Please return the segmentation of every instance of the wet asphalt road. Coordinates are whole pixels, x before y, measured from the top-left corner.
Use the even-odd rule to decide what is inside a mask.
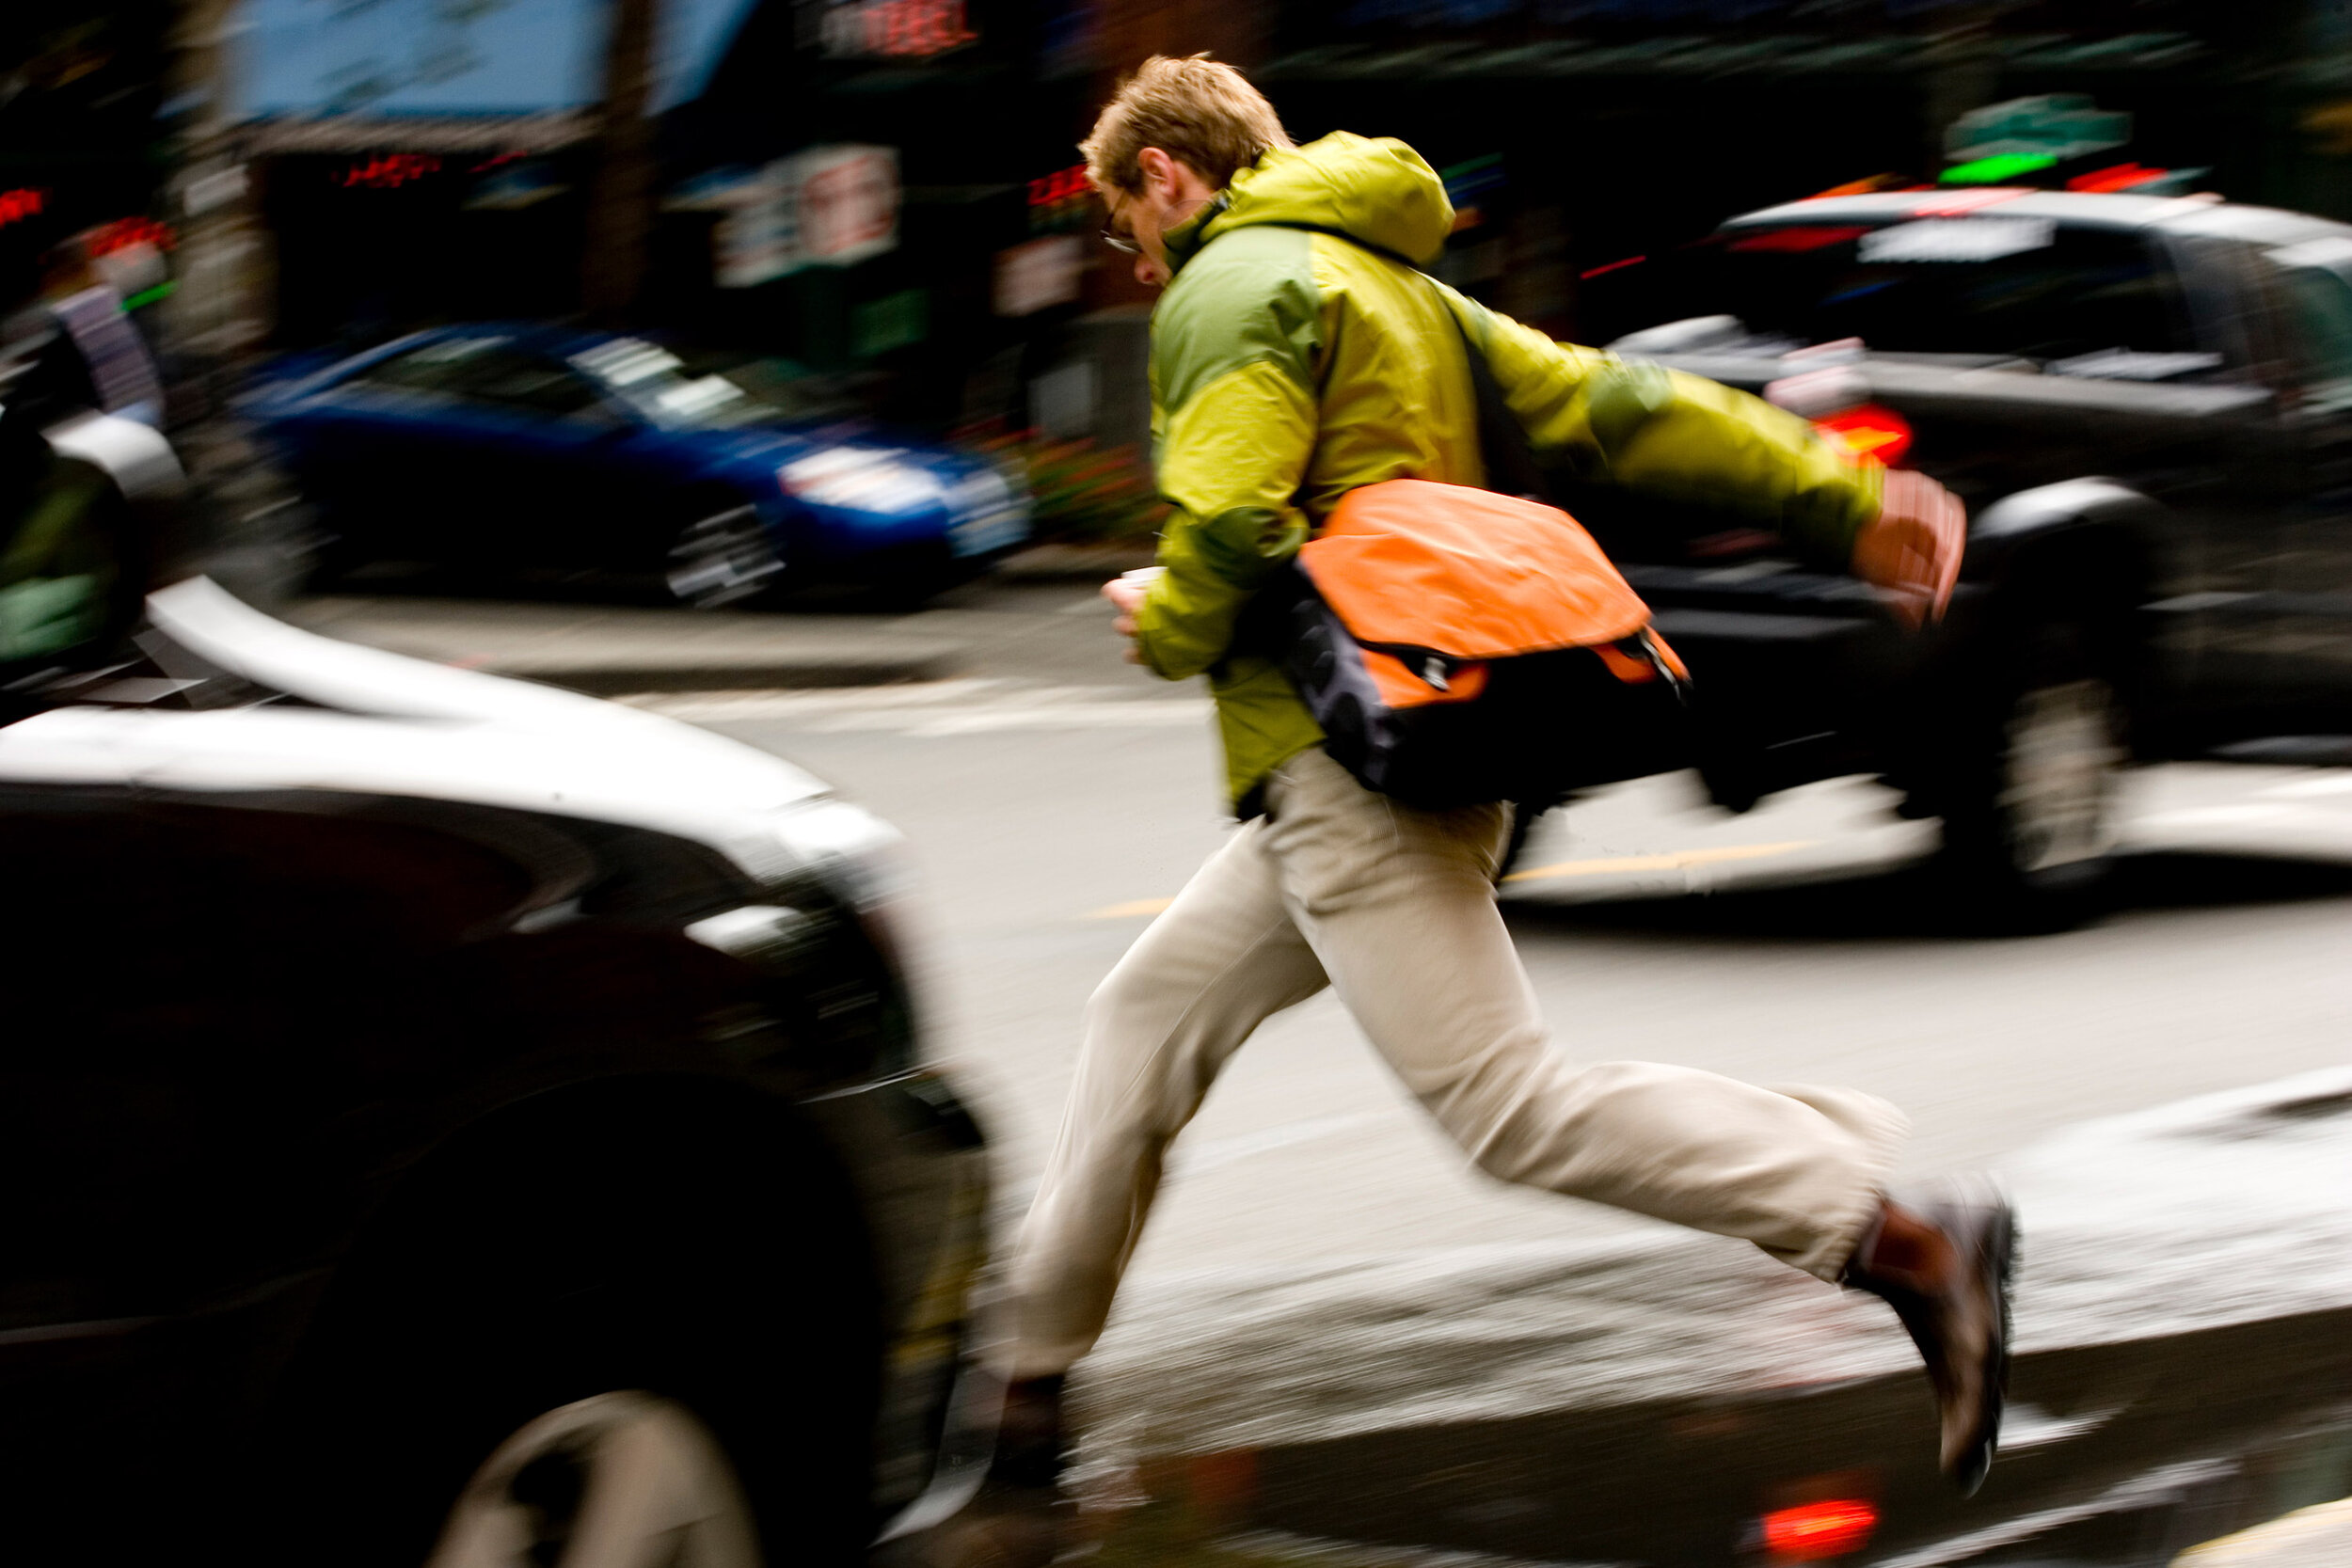
[[[1327,996],[1277,1020],[1241,1054],[1180,1148],[1121,1307],[1082,1388],[1095,1496],[1169,1506],[1263,1554],[1331,1539],[1560,1561],[1730,1561],[1772,1499],[1839,1486],[1883,1498],[1885,1523],[1858,1561],[2150,1561],[2237,1522],[2352,1488],[2342,1415],[2352,1375],[2352,772],[2209,766],[2159,768],[2134,779],[2119,909],[2094,928],[2047,938],[1965,942],[1942,934],[1911,872],[1930,830],[1893,819],[1886,794],[1858,780],[1811,787],[1735,819],[1699,807],[1685,779],[1629,784],[1547,821],[1506,903],[1560,1048],[1581,1057],[1657,1056],[1760,1081],[1845,1083],[1891,1098],[1915,1118],[1909,1173],[1992,1164],[2019,1193],[2028,1249],[2019,1292],[2021,1418],[1985,1497],[1963,1508],[1935,1491],[1926,1390],[1890,1318],[1729,1243],[1486,1181],[1420,1117]],[[919,889],[912,916],[934,1038],[977,1100],[997,1142],[1007,1218],[1016,1215],[1053,1132],[1086,993],[1222,834],[1206,704],[1118,663],[1103,615],[1084,587],[978,588],[906,624],[973,646],[966,678],[890,691],[660,698],[655,705],[799,761],[884,813],[908,834]]]

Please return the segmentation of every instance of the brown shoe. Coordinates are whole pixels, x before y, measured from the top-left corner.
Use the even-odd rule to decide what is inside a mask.
[[[1990,1181],[1977,1178],[1948,1180],[1900,1199],[1886,1198],[1881,1216],[1846,1267],[1842,1284],[1880,1296],[1892,1307],[1922,1354],[1940,1406],[1940,1468],[1964,1497],[1980,1487],[1997,1446],[2009,1367],[2010,1291],[2016,1231],[2013,1210]]]

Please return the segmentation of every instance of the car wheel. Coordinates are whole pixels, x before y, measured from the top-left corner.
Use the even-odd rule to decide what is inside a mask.
[[[1946,785],[1942,862],[1970,923],[1991,930],[2045,931],[2077,925],[2096,912],[2112,864],[2119,784],[2127,760],[2126,706],[2088,627],[2070,622],[2044,622],[2016,639],[2002,676],[1976,707],[1970,736]]]
[[[739,503],[701,514],[680,530],[669,548],[663,569],[664,584],[675,600],[697,609],[713,609],[748,602],[778,587],[786,566],[766,526],[754,506]]]
[[[761,1568],[754,1522],[734,1469],[714,1435],[684,1407],[642,1391],[608,1393],[574,1402],[536,1418],[501,1444],[460,1495],[426,1568],[533,1568],[561,1561],[592,1562],[617,1568]]]
[[[664,1101],[660,1086],[622,1079],[539,1099],[480,1126],[418,1175],[342,1269],[268,1424],[262,1473],[282,1501],[257,1561],[278,1566],[330,1560],[346,1568],[416,1568],[459,1521],[452,1510],[491,1456],[524,1439],[583,1443],[628,1428],[683,1465],[705,1429],[755,1521],[755,1538],[795,1563],[849,1568],[871,1529],[866,1502],[882,1332],[856,1199],[820,1149],[773,1127],[768,1112]],[[642,1390],[692,1416],[691,1429],[611,1402],[616,1390]],[[675,1484],[715,1497],[720,1462],[696,1462]],[[523,1486],[564,1483],[552,1461]]]

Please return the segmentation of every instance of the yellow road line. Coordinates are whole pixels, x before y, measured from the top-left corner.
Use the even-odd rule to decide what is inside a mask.
[[[1163,897],[1137,900],[1107,906],[1089,912],[1088,919],[1123,919],[1155,915],[1168,908],[1174,901],[1172,897]]]
[[[1649,871],[1677,870],[1703,864],[1771,857],[1816,846],[1820,841],[1804,840],[1774,843],[1716,847],[1648,855],[1609,857],[1561,863],[1516,871],[1502,879],[1508,882]]]
[[[1698,865],[1771,857],[1814,847],[1821,841],[1800,840],[1772,843],[1715,847],[1657,854],[1609,857],[1560,863],[1514,872],[1504,878],[1506,882],[1682,869]],[[1087,919],[1125,919],[1153,916],[1163,911],[1174,901],[1170,896],[1118,903],[1089,911]]]

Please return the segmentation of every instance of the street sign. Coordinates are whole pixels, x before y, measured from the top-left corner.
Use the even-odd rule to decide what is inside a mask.
[[[897,246],[899,189],[896,149],[874,146],[844,145],[816,148],[771,163],[750,177],[691,181],[664,205],[717,207],[723,214],[713,231],[715,281],[723,288],[755,287],[813,265],[850,266]]]
[[[803,244],[809,262],[846,266],[892,250],[897,246],[899,190],[897,150],[889,147],[847,145],[814,149],[798,156]]]

